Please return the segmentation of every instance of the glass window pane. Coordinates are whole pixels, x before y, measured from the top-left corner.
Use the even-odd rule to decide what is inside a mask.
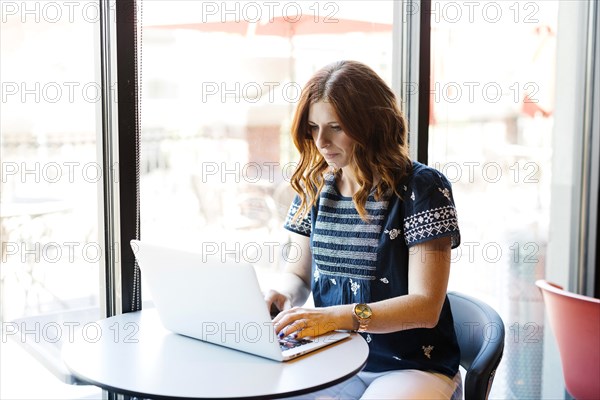
[[[67,398],[100,393],[99,388],[69,386],[56,379],[33,356],[24,353],[22,342],[26,341],[38,359],[42,353],[60,363],[60,346],[84,324],[99,319],[98,223],[97,182],[103,173],[96,159],[96,105],[100,98],[99,84],[96,79],[94,32],[98,8],[97,2],[8,2],[3,2],[0,41],[2,55],[0,62],[2,92],[1,145],[2,173],[0,196],[1,236],[1,318],[3,325],[1,384],[1,398]]]
[[[287,254],[287,235],[281,226],[293,196],[289,183],[297,153],[290,140],[289,125],[301,88],[313,72],[331,62],[342,59],[355,59],[368,63],[390,84],[392,67],[392,1],[356,2],[352,1],[324,2],[189,2],[151,1],[143,4],[142,77],[143,82],[141,218],[143,239],[216,255],[232,254],[255,265],[263,281],[281,266]],[[144,299],[149,299],[149,292],[143,291]]]
[[[495,379],[491,398],[541,398],[543,303],[533,281],[544,276],[545,250],[548,236],[551,142],[553,124],[555,49],[558,2],[482,2],[464,3],[436,1],[433,5],[432,22],[432,82],[429,163],[444,173],[453,184],[461,229],[462,245],[453,252],[453,266],[449,285],[451,290],[462,291],[483,299],[499,311],[506,325],[506,345],[504,357]]]

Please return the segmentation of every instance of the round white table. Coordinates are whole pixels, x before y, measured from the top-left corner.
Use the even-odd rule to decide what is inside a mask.
[[[190,399],[215,398],[271,399],[303,394],[336,384],[358,373],[365,366],[369,350],[367,343],[359,334],[353,334],[347,339],[288,362],[278,362],[172,333],[163,327],[155,309],[148,309],[137,312],[124,314],[85,325],[71,337],[63,347],[63,361],[76,378],[84,382],[98,386],[110,392],[147,398],[186,398]]]

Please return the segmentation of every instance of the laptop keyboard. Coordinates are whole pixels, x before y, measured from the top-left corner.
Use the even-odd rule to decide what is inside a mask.
[[[284,337],[286,338],[279,339],[279,341],[280,347],[282,351],[291,349],[307,344],[312,343],[312,341],[308,339],[294,339],[290,337]]]

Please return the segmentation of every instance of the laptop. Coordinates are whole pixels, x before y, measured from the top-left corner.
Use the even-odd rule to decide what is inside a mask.
[[[166,329],[179,334],[277,361],[287,361],[347,338],[350,333],[337,331],[311,338],[295,340],[290,337],[279,339],[275,333],[271,316],[258,282],[254,268],[248,263],[169,248],[161,245],[132,240],[131,246],[140,267],[142,279],[148,287],[162,323]]]

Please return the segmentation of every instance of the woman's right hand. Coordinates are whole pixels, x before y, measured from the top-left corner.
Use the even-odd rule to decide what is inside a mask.
[[[310,238],[296,233],[291,233],[289,243],[299,252],[293,259],[287,259],[284,269],[278,278],[276,289],[272,289],[266,292],[264,297],[273,318],[282,311],[288,310],[295,306],[303,305],[306,301],[310,293],[311,271],[312,256],[310,249]]]
[[[271,289],[265,295],[265,300],[270,311],[272,317],[274,317],[280,312],[292,308],[291,298],[275,290]]]

